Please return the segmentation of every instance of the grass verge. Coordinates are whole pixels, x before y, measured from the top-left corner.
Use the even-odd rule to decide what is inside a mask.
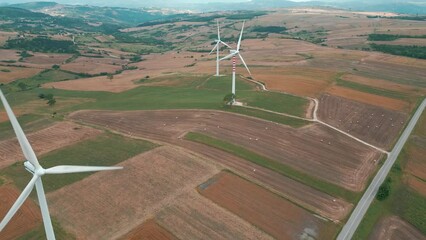
[[[319,190],[333,196],[339,196],[350,202],[354,202],[359,198],[358,194],[342,188],[333,184],[329,183],[323,181],[298,171],[292,168],[268,158],[260,155],[244,148],[203,134],[192,132],[185,135],[185,139],[188,140],[200,143],[223,150],[261,166],[269,169],[295,180]]]
[[[18,240],[33,240],[46,239],[45,231],[44,226],[45,225],[41,224],[39,226],[22,236],[17,239]],[[55,234],[56,239],[67,240],[73,240],[77,238],[71,234],[66,232],[58,222],[53,218],[52,219],[52,223]]]

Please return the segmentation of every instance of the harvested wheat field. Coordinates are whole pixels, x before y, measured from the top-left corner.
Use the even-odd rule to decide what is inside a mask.
[[[177,196],[181,195],[193,190],[196,186],[220,170],[208,164],[202,159],[183,150],[171,147],[159,147],[151,151],[144,153],[125,161],[119,165],[125,167],[121,171],[96,173],[80,181],[48,194],[52,215],[58,219],[66,230],[74,234],[80,239],[112,239],[120,237],[131,231],[147,220],[153,218],[157,212],[167,206],[175,204]]]
[[[372,144],[386,149],[390,149],[402,130],[408,118],[407,114],[402,113],[385,109],[371,105],[355,102],[347,99],[326,94],[323,94],[319,100],[320,102],[318,110],[318,115],[319,119]]]
[[[141,239],[156,240],[177,240],[177,238],[175,237],[169,232],[158,224],[154,219],[150,219],[145,222],[144,223],[122,237],[119,239],[126,240],[137,240]]]
[[[351,210],[353,205],[342,199],[334,196],[329,195],[316,189],[294,180],[274,171],[238,157],[232,154],[213,147],[198,143],[184,140],[180,140],[172,143],[193,151],[212,160],[225,166],[225,168],[233,171],[259,185],[305,208],[333,221],[340,221],[344,219]]]
[[[69,54],[64,54],[44,53],[38,53],[30,52],[33,56],[26,58],[25,59],[24,63],[28,63],[25,65],[31,65],[35,67],[51,68],[54,64],[59,65],[63,63],[73,55]]]
[[[175,204],[169,206],[165,208],[157,214],[156,218],[159,223],[166,228],[179,239],[227,240],[225,239],[246,240],[273,239],[272,237],[246,221],[202,196],[193,189],[188,194],[183,195],[176,199]]]
[[[337,234],[337,227],[331,223],[321,219],[317,218],[305,210],[258,186],[231,173],[223,172],[199,186],[199,190],[202,195],[210,199],[217,204],[227,209],[268,233],[277,239],[301,239],[305,238],[324,239],[331,239]]]
[[[0,49],[0,61],[18,61],[20,57],[20,56],[16,50],[2,49]],[[4,62],[1,64],[9,64],[5,62]],[[0,33],[1,35],[1,31]]]
[[[426,89],[424,88],[415,87],[396,83],[379,79],[365,77],[354,74],[346,74],[341,77],[342,81],[343,80],[357,83],[373,87],[375,88],[388,90],[393,91],[400,93],[404,93],[408,95],[420,95],[426,93]]]
[[[60,122],[36,132],[27,135],[28,139],[32,146],[35,152],[38,156],[63,147],[68,146],[73,144],[99,135],[102,131],[91,128],[82,126],[69,122]],[[0,168],[6,167],[17,161],[24,159],[21,149],[16,139],[11,139],[0,142]]]
[[[80,57],[75,60],[60,67],[64,70],[79,73],[93,74],[108,73],[114,73],[118,70],[122,70],[122,65],[128,64],[128,61],[114,58],[98,58]]]
[[[358,91],[343,87],[334,86],[325,91],[329,94],[341,97],[359,102],[366,104],[374,105],[389,110],[404,112],[410,112],[410,105],[408,102],[401,100],[371,94]]]
[[[24,234],[29,231],[42,224],[40,209],[29,197],[24,203],[12,219],[0,233],[0,239],[5,240],[11,240],[16,239]],[[20,191],[14,187],[10,185],[0,186],[0,216],[5,216],[13,204],[20,195]]]
[[[135,134],[147,138],[165,141],[175,141],[183,136],[188,132],[197,131],[228,142],[239,145],[300,171],[354,191],[362,190],[371,173],[375,170],[377,162],[373,161],[381,158],[380,153],[344,135],[326,127],[316,124],[298,129],[250,117],[216,111],[194,110],[169,110],[167,111],[135,111],[129,112],[107,111],[80,111],[69,115],[72,119],[103,126],[116,131],[131,135]]]
[[[396,216],[390,216],[383,219],[376,225],[375,229],[370,236],[369,239],[374,240],[378,239],[395,240],[425,240],[426,238],[421,232],[411,225],[403,220]]]
[[[258,81],[265,83],[268,89],[289,93],[301,96],[308,96],[315,97],[328,88],[334,80],[337,72],[313,68],[298,66],[291,66],[284,69],[270,68],[257,68],[253,70],[253,74]]]
[[[19,79],[26,78],[33,76],[39,73],[42,69],[33,68],[4,66],[0,66],[0,83],[6,84]]]

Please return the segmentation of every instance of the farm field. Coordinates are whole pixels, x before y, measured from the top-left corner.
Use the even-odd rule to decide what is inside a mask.
[[[336,233],[336,227],[326,221],[318,219],[304,210],[290,203],[276,195],[230,173],[223,172],[198,187],[200,193],[219,205],[227,209],[268,233],[278,239],[290,239],[305,238],[309,237],[319,239],[332,239]]]
[[[36,203],[35,203],[30,199],[25,202],[16,215],[0,234],[0,238],[6,240],[11,240],[16,239],[25,234],[25,232],[29,231],[33,229],[42,223],[41,214],[39,208]],[[5,215],[15,201],[15,199],[19,196],[20,192],[18,189],[13,186],[8,184],[4,185],[0,184],[0,191],[1,195],[0,202],[0,212],[1,216]]]
[[[379,223],[375,230],[372,234],[369,239],[373,240],[374,239],[379,239],[400,240],[417,240],[426,239],[424,235],[415,228],[398,217],[392,216],[384,219]]]
[[[16,80],[33,76],[42,71],[42,69],[32,68],[15,67],[7,66],[0,66],[0,83],[6,84],[12,82]]]
[[[111,238],[116,238],[128,233],[166,206],[173,204],[177,196],[191,190],[217,172],[218,169],[195,156],[182,150],[171,147],[161,147],[134,157],[119,164],[125,168],[120,171],[114,172],[96,173],[87,178],[48,194],[52,215],[59,219],[65,229],[79,238],[85,238],[94,239],[102,237]],[[105,217],[99,218],[100,213]],[[123,184],[127,186],[122,188]]]
[[[319,99],[320,105],[319,103],[318,115],[319,119],[372,144],[385,149],[390,150],[406,123],[408,119],[408,115],[400,112],[389,110],[372,105],[355,102],[348,99],[332,95],[324,94]]]
[[[424,172],[425,166],[424,156],[422,152],[425,147],[425,140],[426,134],[425,127],[426,115],[424,112],[415,128],[403,149],[396,163],[393,167],[389,175],[391,192],[388,198],[382,201],[374,200],[374,201],[354,236],[355,240],[368,238],[373,239],[378,236],[393,239],[425,239],[426,230],[423,219],[426,212],[425,204],[426,200],[426,195],[424,191]]]
[[[82,126],[69,122],[60,122],[46,128],[30,134],[28,136],[29,141],[33,147],[35,152],[40,155],[50,152],[57,149],[65,147],[90,138],[94,138],[102,132],[92,128]],[[21,149],[16,139],[12,139],[8,140],[0,141],[0,168],[6,167],[16,162],[24,159]]]
[[[83,57],[79,57],[71,62],[63,65],[60,67],[64,70],[77,73],[93,74],[108,73],[114,73],[117,71],[122,69],[122,65],[126,65],[129,61],[119,59],[109,58],[95,58]]]
[[[120,171],[43,176],[43,181],[57,239],[335,239],[372,178],[384,161],[421,100],[426,97],[425,17],[377,11],[358,12],[328,7],[295,7],[283,9],[215,12],[153,8],[128,9],[123,5],[118,8],[47,3],[29,3],[0,7],[0,87],[23,127],[43,167],[47,168],[58,165],[124,166]],[[386,180],[391,189],[385,200],[374,200],[353,239],[425,239],[426,230],[423,218],[426,213],[425,154],[425,120],[423,116]],[[30,176],[22,166],[22,154],[6,114],[0,105],[0,196],[5,196],[4,204],[0,203],[0,218],[29,181]],[[34,191],[18,216],[0,236],[13,239],[46,239]],[[240,51],[252,73],[247,72],[241,60],[237,57],[236,78],[236,106],[226,105],[231,89],[232,59],[220,62],[220,76],[214,76],[216,52],[210,53],[217,35],[216,19],[220,25],[221,39],[235,49],[243,22],[246,22]],[[253,1],[244,6],[269,5],[269,1]],[[220,57],[228,55],[231,49],[221,46]],[[27,228],[21,227],[27,221]]]
[[[301,129],[294,129],[273,123],[226,113],[207,111],[176,111],[149,111],[129,112],[87,111],[77,112],[69,116],[73,119],[96,125],[100,125],[129,134],[143,134],[143,137],[169,140],[181,137],[190,131],[198,131],[229,141],[236,143],[251,150],[269,157],[283,164],[291,166],[297,170],[311,174],[318,178],[353,191],[358,191],[362,190],[369,176],[375,168],[376,164],[372,160],[379,160],[381,156],[378,152],[333,131],[315,124]],[[300,147],[306,144],[310,145],[310,149]],[[287,136],[291,141],[282,139],[281,136]],[[347,162],[343,162],[342,157],[344,155]],[[302,157],[305,161],[299,161]],[[136,121],[140,123],[135,125]],[[352,152],[356,152],[355,156]]]
[[[254,240],[259,239],[266,240],[275,239],[263,231],[211,201],[192,189],[188,194],[176,198],[175,204],[166,207],[158,213],[156,217],[158,222],[165,227],[175,236],[180,239],[206,239],[210,240],[219,239],[247,239]]]
[[[155,220],[150,219],[152,220],[148,220],[141,225],[137,228],[128,233],[124,236],[119,239],[126,240],[150,239],[155,240],[171,240],[178,239],[175,237],[165,229],[158,225],[155,221]]]

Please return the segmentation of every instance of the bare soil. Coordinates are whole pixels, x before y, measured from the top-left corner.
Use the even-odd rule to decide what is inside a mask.
[[[5,240],[11,240],[19,238],[22,235],[38,226],[42,223],[40,208],[29,198],[28,198],[21,207],[12,219],[0,233],[0,239]],[[4,217],[10,209],[21,193],[18,189],[10,185],[0,186],[0,220]]]
[[[153,219],[149,220],[148,220],[124,236],[119,239],[126,240],[137,240],[141,239],[156,240],[177,240],[177,238],[172,235],[172,234],[162,227]]]
[[[200,193],[219,205],[234,213],[278,239],[300,239],[310,237],[317,239],[332,239],[337,232],[336,226],[325,221],[315,217],[305,210],[264,189],[237,176],[226,172],[223,172],[198,187]]]
[[[59,122],[49,127],[27,135],[28,139],[32,146],[35,152],[38,156],[63,147],[71,145],[83,140],[94,137],[101,133],[102,131],[91,128],[82,126],[69,122]],[[15,139],[0,141],[0,168],[6,167],[24,158],[22,151],[17,140]]]
[[[320,102],[318,112],[319,119],[355,136],[369,143],[382,148],[390,149],[398,137],[400,132],[403,128],[408,118],[407,114],[402,113],[385,109],[371,105],[355,102],[347,99],[326,94],[323,94],[319,100]]]
[[[426,238],[421,232],[411,225],[403,220],[396,216],[391,216],[383,219],[376,225],[375,229],[368,239],[372,239],[370,240],[376,239],[399,240],[425,240]]]
[[[391,110],[403,112],[410,112],[410,105],[408,102],[401,100],[371,94],[358,91],[343,87],[334,86],[328,89],[327,88],[327,93],[333,95],[337,96],[356,101],[361,103],[373,105],[386,109]]]
[[[144,111],[124,112],[102,111],[82,111],[72,114],[71,118],[92,124],[101,125],[114,130],[128,134],[133,134],[153,139],[160,139],[164,141],[176,141],[190,131],[198,131],[229,142],[239,145],[313,176],[334,183],[351,190],[358,191],[363,189],[368,178],[378,164],[374,160],[380,159],[380,153],[335,131],[317,124],[313,124],[300,129],[295,129],[282,125],[254,118],[222,112],[197,110],[170,110],[168,111]]]
[[[169,147],[159,147],[151,151],[144,153],[119,164],[125,168],[119,171],[111,172],[102,172],[94,174],[80,181],[48,194],[48,198],[52,214],[58,219],[66,230],[83,239],[112,239],[120,237],[131,231],[147,220],[153,218],[157,212],[168,206],[175,204],[177,197],[194,189],[198,185],[220,170],[208,164],[197,156],[177,148]]]
[[[242,240],[272,240],[273,238],[255,226],[251,224],[208,199],[202,196],[193,189],[189,193],[176,198],[175,204],[169,206],[165,208],[157,214],[156,219],[161,225],[165,227],[179,239],[192,239],[215,240],[225,240],[229,239]]]

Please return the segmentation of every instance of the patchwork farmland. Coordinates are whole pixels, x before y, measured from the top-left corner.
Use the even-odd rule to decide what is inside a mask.
[[[5,15],[0,7],[0,86],[21,124],[42,166],[47,168],[58,165],[123,166],[121,171],[44,176],[43,181],[56,239],[335,239],[403,131],[426,94],[425,60],[421,59],[426,31],[424,21],[393,13],[357,12],[328,8],[294,8],[259,11],[190,13],[132,10],[130,15],[122,14],[125,9],[89,7],[79,13],[81,23],[67,15],[81,8],[64,4],[51,6],[24,13],[21,20]],[[422,220],[425,210],[424,116],[388,176],[390,192],[387,200],[374,200],[353,239],[423,239],[426,233]],[[0,219],[4,216],[31,178],[23,166],[24,157],[4,110],[0,108]],[[32,193],[14,218],[0,234],[0,239],[46,239],[36,194]],[[232,60],[220,61],[220,76],[215,76],[216,52],[210,53],[217,35],[216,20],[220,23],[221,38],[234,48],[242,27],[242,21],[246,20],[240,49],[251,73],[246,71],[243,62],[236,60],[236,104],[230,107]],[[383,53],[375,44],[392,49],[405,47],[407,51]],[[140,20],[134,11],[142,11],[154,20]],[[34,39],[54,43],[45,45],[30,44]],[[220,58],[228,55],[228,48],[220,47]],[[377,41],[369,38],[384,35],[389,40]],[[52,14],[39,21],[37,14]],[[414,54],[408,44],[417,44]]]

